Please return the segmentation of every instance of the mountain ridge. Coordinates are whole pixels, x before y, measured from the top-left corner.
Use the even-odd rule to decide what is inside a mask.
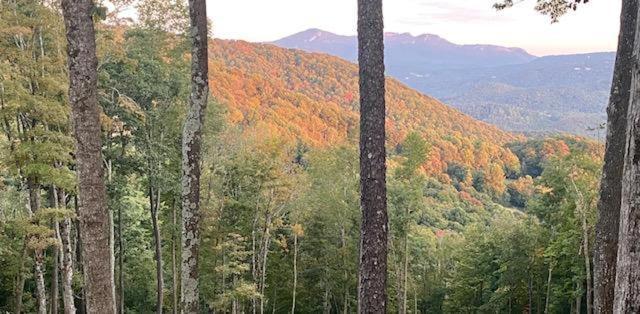
[[[589,130],[606,121],[605,109],[610,88],[615,53],[608,52],[544,56],[538,57],[528,54],[524,49],[489,45],[456,45],[437,35],[427,34],[415,36],[408,33],[386,33],[385,59],[387,74],[421,92],[432,96],[478,119],[497,125],[507,131],[542,133],[568,132],[581,135],[598,136]],[[310,29],[270,43],[283,47],[330,54],[354,62],[357,58],[357,40],[355,36],[338,35],[317,29]],[[422,37],[428,44],[420,42]]]

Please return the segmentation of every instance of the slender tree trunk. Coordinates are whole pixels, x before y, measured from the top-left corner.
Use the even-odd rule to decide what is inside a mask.
[[[14,295],[15,299],[14,303],[14,313],[18,314],[22,313],[23,299],[24,286],[25,282],[24,269],[25,266],[24,263],[27,257],[28,251],[27,243],[27,239],[24,237],[24,241],[22,253],[20,259],[18,272],[16,280],[16,283]]]
[[[171,259],[172,267],[172,308],[173,314],[178,314],[178,281],[177,276],[178,276],[176,264],[177,256],[176,243],[178,238],[176,234],[177,219],[177,215],[175,203],[175,198],[173,198],[172,203],[172,261]]]
[[[546,292],[545,309],[544,313],[547,314],[549,313],[549,309],[551,292],[552,275],[554,266],[554,262],[551,262],[548,269],[547,288]]]
[[[613,310],[620,215],[621,186],[625,151],[627,124],[627,117],[630,95],[632,71],[632,61],[633,45],[635,37],[638,6],[638,0],[622,0],[622,7],[619,38],[612,85],[607,113],[608,113],[606,143],[603,172],[600,189],[600,196],[598,204],[599,217],[595,229],[594,256],[594,313],[611,314]]]
[[[362,217],[360,251],[358,307],[358,313],[385,313],[387,306],[386,284],[387,280],[387,229],[388,225],[386,187],[385,114],[385,87],[382,0],[358,0],[358,46],[360,105],[360,184]]]
[[[260,314],[264,314],[264,304],[265,300],[264,293],[266,286],[267,265],[267,261],[269,252],[270,240],[270,235],[271,215],[267,214],[265,221],[265,228],[263,234],[263,241],[261,251],[261,257],[260,291],[262,297],[260,299]]]
[[[64,310],[65,314],[75,314],[76,310],[74,302],[72,280],[73,282],[73,264],[70,234],[71,223],[69,218],[65,218],[61,223],[60,228],[62,247],[63,250],[61,267],[62,281],[62,290]]]
[[[60,222],[61,259],[60,268],[62,288],[62,297],[64,312],[66,314],[75,314],[76,310],[74,302],[72,280],[73,282],[73,261],[71,239],[71,218],[66,217]],[[66,208],[66,201],[65,192],[59,189],[57,194],[58,200],[58,206],[61,208]]]
[[[161,314],[163,309],[163,293],[164,281],[162,267],[162,249],[160,228],[158,222],[158,217],[160,202],[160,191],[150,187],[149,190],[150,207],[155,248],[156,270],[156,287],[157,291],[156,306],[156,313]]]
[[[102,146],[100,124],[100,109],[97,102],[97,64],[95,34],[92,14],[94,7],[93,0],[62,0],[62,6],[66,29],[68,61],[70,80],[69,98],[72,108],[72,121],[76,146],[75,158],[76,156],[79,193],[79,211],[80,231],[83,243],[85,296],[88,312],[93,313],[116,313],[115,288],[113,277],[112,253],[110,249],[110,228],[101,152]]]
[[[47,296],[44,277],[45,266],[44,263],[44,254],[43,249],[38,247],[34,249],[34,273],[36,282],[37,296],[38,313],[43,314],[47,314]],[[39,211],[41,206],[40,195],[40,184],[33,178],[31,177],[27,179],[27,185],[29,196],[29,204],[31,215],[35,214]]]
[[[329,297],[329,287],[327,283],[325,283],[325,288],[323,300],[323,313],[325,314],[329,314],[331,311],[331,307]]]
[[[51,281],[50,296],[50,313],[58,314],[59,305],[59,288],[58,284],[59,280],[60,255],[61,247],[57,247],[53,249]],[[58,199],[58,192],[54,185],[49,188],[49,199],[51,208],[59,208]],[[56,219],[52,219],[52,224],[56,240],[61,243],[61,240],[59,223]],[[40,40],[42,46],[42,31],[40,31]]]
[[[403,242],[404,240],[404,250],[403,273],[403,277],[402,300],[402,309],[401,314],[406,314],[407,312],[407,302],[408,280],[408,254],[409,256],[408,248],[409,250],[408,241],[408,232],[405,232]]]
[[[349,284],[348,286],[349,273],[347,267],[344,267],[343,273],[343,277],[345,288],[344,286],[343,314],[348,314],[349,306]],[[344,225],[341,225],[340,231],[341,233],[341,239],[342,261],[345,266],[347,262],[346,231]]]
[[[528,313],[531,314],[533,313],[533,286],[532,281],[531,274],[529,271],[528,286]]]
[[[296,299],[297,276],[297,266],[298,244],[298,236],[296,231],[294,231],[294,249],[293,270],[293,278],[292,299],[292,304],[291,313],[293,314],[295,313]]]
[[[182,147],[182,218],[183,222],[182,243],[181,299],[182,311],[186,313],[199,313],[198,264],[199,242],[200,170],[200,166],[202,139],[202,128],[209,89],[208,84],[208,46],[206,8],[206,0],[189,0],[189,12],[191,24],[192,54],[191,79],[192,88],[189,109],[183,130]]]
[[[631,98],[628,117],[626,150],[622,180],[622,192],[620,216],[619,249],[618,248],[615,290],[614,313],[640,313],[640,227],[639,223],[640,211],[640,89],[640,23],[637,22],[635,42],[633,53],[633,60],[631,92]]]
[[[36,280],[37,294],[38,314],[47,314],[47,301],[45,284],[44,275],[44,254],[42,250],[39,249],[35,251],[35,270]]]
[[[592,314],[592,291],[591,272],[588,228],[586,208],[587,204],[582,192],[578,188],[573,178],[570,179],[577,196],[576,207],[576,216],[580,217],[582,230],[581,250],[584,257],[586,284],[586,298],[587,314]]]
[[[577,294],[575,300],[575,306],[576,314],[581,314],[581,310],[582,294]],[[582,284],[581,282],[577,282],[576,285],[576,291],[581,291],[582,289]]]
[[[123,225],[122,206],[118,206],[117,217],[118,215],[118,248],[119,252],[118,257],[118,272],[119,270],[118,279],[118,313],[124,314],[125,310],[124,285],[124,257],[125,251],[123,237]]]

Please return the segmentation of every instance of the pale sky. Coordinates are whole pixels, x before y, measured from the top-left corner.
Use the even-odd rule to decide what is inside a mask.
[[[491,7],[495,0],[383,0],[385,32],[407,32],[417,35],[424,33],[437,34],[457,44],[492,44],[523,48],[535,55],[564,54],[616,50],[621,0],[591,0],[576,11],[562,17],[559,23],[550,24],[548,17],[539,14],[532,9],[536,0],[524,0],[508,10],[497,12]],[[214,36],[218,38],[254,41],[272,41],[311,28],[317,28],[343,35],[354,35],[356,31],[356,0],[207,0],[208,14],[213,23]]]

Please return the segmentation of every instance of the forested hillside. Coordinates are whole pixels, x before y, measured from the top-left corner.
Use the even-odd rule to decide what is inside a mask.
[[[386,33],[385,39],[387,73],[403,83],[424,93],[432,96],[480,120],[494,124],[505,130],[520,132],[541,133],[567,132],[595,137],[603,136],[604,132],[588,129],[596,129],[606,120],[605,109],[610,88],[615,54],[611,52],[554,56],[534,57],[522,49],[487,45],[456,45],[436,35],[426,34],[418,36],[404,34]],[[272,42],[278,46],[314,52],[323,52],[355,62],[356,42],[355,36],[341,36],[313,28]]]
[[[353,141],[358,130],[358,113],[357,66],[333,56],[288,50],[265,44],[255,44],[239,41],[215,40],[211,46],[211,89],[218,102],[229,111],[229,121],[259,133],[263,136],[284,138],[292,142],[298,141],[312,147],[325,147]],[[387,88],[388,111],[387,118],[388,146],[393,149],[411,132],[417,132],[426,139],[432,147],[427,165],[429,174],[437,175],[446,170],[447,164],[456,163],[465,165],[475,169],[486,168],[491,163],[512,168],[516,161],[513,154],[501,147],[505,143],[522,138],[517,135],[505,132],[493,126],[473,119],[392,79],[388,79]]]
[[[358,66],[332,56],[239,41],[209,40],[209,100],[203,126],[199,220],[199,306],[202,311],[221,313],[352,313],[356,311],[361,217],[357,144],[359,132]],[[577,310],[590,300],[592,244],[603,146],[581,137],[525,138],[472,118],[390,78],[386,82],[387,107],[388,271],[388,309],[405,313],[489,313],[526,312],[565,313]],[[101,147],[108,206],[109,248],[112,258],[101,261],[114,282],[118,313],[146,313],[179,310],[182,247],[181,168],[182,133],[190,92],[190,41],[175,30],[187,26],[180,6],[158,15],[156,10],[142,11],[138,22],[125,27],[97,20],[98,77]],[[62,18],[55,4],[0,0],[0,120],[2,124],[0,163],[0,312],[87,313],[86,258],[79,216],[78,162],[72,135]],[[176,13],[170,27],[166,13]]]

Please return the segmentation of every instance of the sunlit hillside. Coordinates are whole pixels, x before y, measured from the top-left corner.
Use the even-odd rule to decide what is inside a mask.
[[[329,146],[356,137],[358,125],[358,70],[356,65],[328,55],[281,48],[266,44],[255,44],[239,41],[215,40],[210,44],[210,82],[212,93],[218,101],[228,108],[230,121],[255,130],[264,135],[284,137],[293,140],[300,140],[311,146]],[[404,139],[409,132],[416,131],[424,135],[433,148],[426,166],[428,172],[435,174],[441,173],[449,163],[460,163],[475,168],[483,168],[494,162],[516,167],[517,160],[513,154],[500,146],[520,138],[516,135],[502,131],[496,127],[476,120],[427,96],[409,88],[393,79],[387,79],[387,114],[388,146],[392,149]]]

